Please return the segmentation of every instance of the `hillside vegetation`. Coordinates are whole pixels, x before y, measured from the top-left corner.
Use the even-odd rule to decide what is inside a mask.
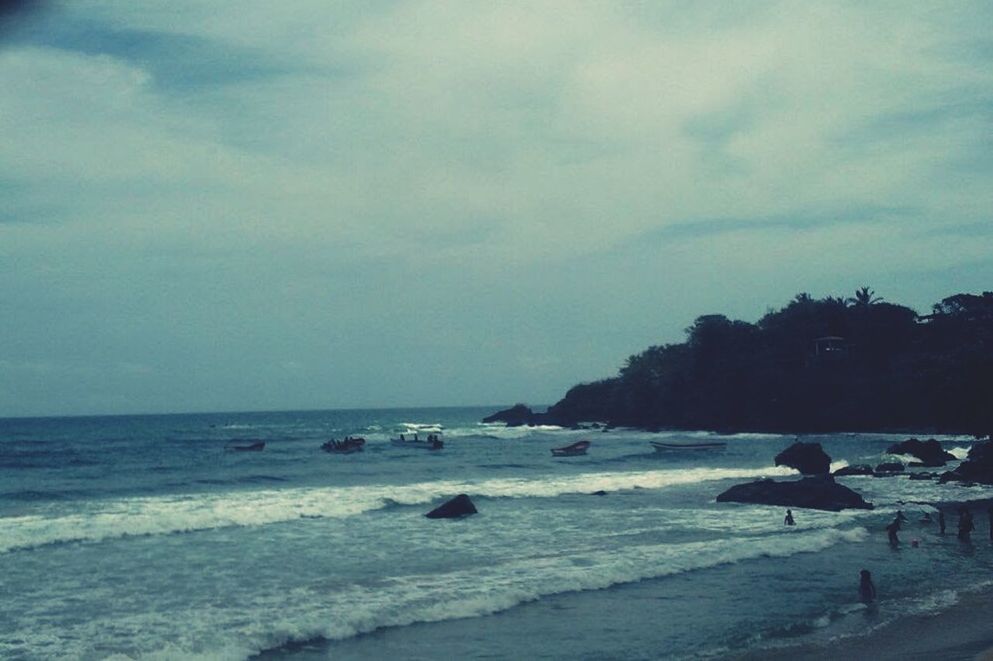
[[[687,330],[686,342],[653,346],[630,358],[615,377],[575,386],[541,418],[561,425],[593,420],[646,428],[785,431],[796,432],[855,430],[925,430],[986,434],[993,430],[993,293],[953,295],[934,305],[931,314],[922,316],[910,308],[881,300],[868,288],[861,288],[853,297],[816,299],[801,293],[781,309],[770,311],[755,324],[716,314],[699,317]]]

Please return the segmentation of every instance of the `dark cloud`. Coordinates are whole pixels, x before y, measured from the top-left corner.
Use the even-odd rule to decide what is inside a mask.
[[[4,43],[9,35],[25,25],[28,19],[38,15],[49,3],[42,0],[0,0],[0,44]]]
[[[151,73],[153,83],[177,92],[194,91],[203,88],[276,77],[303,70],[303,67],[250,48],[239,47],[203,37],[173,32],[117,28],[89,20],[77,22],[60,20],[34,22],[13,34],[14,43],[78,52],[89,55],[105,55],[137,66]]]

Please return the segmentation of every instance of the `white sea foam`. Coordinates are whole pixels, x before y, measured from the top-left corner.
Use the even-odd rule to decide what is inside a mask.
[[[43,627],[13,632],[6,640],[27,641],[35,650],[42,649],[61,657],[90,657],[95,647],[127,648],[114,659],[238,659],[291,642],[320,638],[340,640],[381,628],[490,615],[552,594],[603,589],[615,585],[669,576],[759,558],[786,558],[802,553],[818,552],[839,543],[864,541],[869,535],[863,528],[819,530],[801,533],[758,536],[674,544],[645,544],[606,551],[591,549],[578,561],[573,554],[510,556],[502,562],[444,573],[402,575],[380,581],[374,586],[351,584],[329,589],[323,586],[300,587],[280,592],[254,591],[225,600],[164,612],[107,615],[62,627],[57,636]],[[0,654],[6,647],[0,637]]]
[[[966,447],[957,446],[946,450],[953,455],[959,460],[963,460],[966,459],[971,448]]]
[[[83,503],[74,511],[56,514],[35,514],[0,518],[0,552],[61,542],[102,540],[127,536],[178,533],[234,526],[258,526],[306,518],[341,518],[355,516],[393,504],[420,505],[460,493],[481,497],[550,498],[565,494],[636,489],[657,489],[706,481],[794,475],[795,471],[786,467],[759,468],[704,468],[626,472],[608,472],[534,478],[504,478],[473,481],[436,481],[399,485],[275,489],[233,493],[157,496]]]
[[[832,473],[842,468],[849,466],[849,461],[842,459],[830,463],[829,470]]]

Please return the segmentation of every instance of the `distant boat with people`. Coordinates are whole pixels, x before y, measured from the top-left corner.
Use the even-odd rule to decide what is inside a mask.
[[[348,454],[363,451],[365,442],[365,438],[349,436],[340,441],[333,438],[322,445],[320,448],[326,452],[340,454]]]
[[[570,445],[559,448],[555,448],[551,449],[552,455],[556,457],[575,456],[585,455],[591,444],[591,442],[587,440],[581,440]]]
[[[440,436],[440,432],[430,432],[425,439],[420,438],[419,433],[416,432],[412,433],[400,433],[397,438],[391,438],[391,444],[398,447],[434,450],[439,450],[443,448],[444,444]]]
[[[718,441],[714,442],[688,443],[676,443],[652,441],[650,442],[656,452],[665,453],[665,452],[718,450],[726,448],[727,443]]]

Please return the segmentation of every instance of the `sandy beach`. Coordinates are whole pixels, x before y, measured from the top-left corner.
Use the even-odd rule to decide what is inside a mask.
[[[976,659],[993,660],[993,589],[980,592],[964,595],[958,603],[937,615],[922,615],[903,618],[882,626],[868,634],[834,640],[825,644],[792,646],[753,652],[738,658],[744,660],[773,659],[801,659],[815,661],[847,658],[883,660],[927,659],[946,661]]]
[[[903,617],[880,625],[867,633],[835,638],[825,642],[808,643],[749,652],[739,658],[743,660],[774,659],[801,659],[815,661],[843,658],[885,660],[924,659],[946,661],[972,660],[993,661],[993,586],[983,586],[978,590],[961,592],[956,603],[939,612]],[[972,545],[992,545],[985,514],[993,499],[984,499],[967,502],[976,517],[977,527],[972,536]],[[963,502],[942,502],[935,505],[947,513],[949,535],[955,535],[956,512]],[[886,607],[885,594],[878,608],[884,611]]]

